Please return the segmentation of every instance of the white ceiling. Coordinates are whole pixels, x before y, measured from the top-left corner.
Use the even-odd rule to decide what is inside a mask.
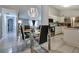
[[[61,11],[62,10],[79,10],[79,5],[72,5],[68,7],[63,7],[63,5],[49,5],[49,6],[57,9]],[[0,7],[5,8],[9,8],[13,9],[11,8],[15,9],[19,9],[20,8],[25,9],[29,7],[39,7],[39,5],[0,5]]]
[[[64,7],[63,5],[50,5],[50,7],[53,7],[61,11],[62,10],[79,10],[79,5],[72,5],[68,7]]]
[[[26,10],[28,8],[32,7],[36,7],[40,8],[40,5],[0,5],[0,8],[4,8],[13,9],[25,9]]]

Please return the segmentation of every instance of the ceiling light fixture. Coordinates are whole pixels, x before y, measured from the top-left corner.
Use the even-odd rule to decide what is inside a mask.
[[[38,16],[38,12],[37,8],[30,8],[28,11],[28,15],[33,18],[37,17]]]

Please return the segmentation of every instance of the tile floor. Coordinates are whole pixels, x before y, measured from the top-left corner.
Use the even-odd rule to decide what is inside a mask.
[[[49,53],[79,53],[79,48],[69,45],[68,44],[64,42],[63,38],[63,34],[59,34],[61,35],[56,35],[55,37],[51,37],[51,51],[50,49]],[[48,49],[48,43],[47,42],[42,45],[41,46],[45,48],[47,51]],[[22,52],[24,53],[30,53],[30,49],[27,49]]]
[[[59,52],[66,53],[79,53],[79,48],[69,45],[66,43],[65,43],[63,39],[64,39],[63,36],[63,34],[59,34],[61,35],[58,35],[53,38],[51,38],[51,43],[52,41],[51,46],[51,50],[54,50]],[[52,52],[54,51],[50,51]]]
[[[49,53],[79,53],[79,48],[69,45],[68,44],[64,42],[63,38],[63,34],[58,34],[60,35],[57,35],[53,37],[51,37],[51,51],[50,49]],[[12,45],[14,44],[15,45],[13,41],[15,39],[11,40],[5,39],[7,40],[0,41],[0,53],[3,52],[1,53],[5,52],[4,53],[10,52],[8,50],[11,46]],[[30,53],[31,50],[28,48],[26,48],[26,49],[20,52],[21,53]],[[48,42],[45,43],[40,46],[44,47],[47,51],[48,49]],[[16,49],[13,48],[14,52],[13,50],[14,53]],[[10,44],[10,42],[11,42],[11,43]],[[5,43],[5,44],[4,45],[4,43]],[[24,43],[24,45],[25,45],[25,44]],[[22,47],[23,47],[23,46],[22,45]],[[18,47],[18,49],[19,49],[19,48]]]

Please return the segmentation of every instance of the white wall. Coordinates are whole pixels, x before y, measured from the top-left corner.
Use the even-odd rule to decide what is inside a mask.
[[[57,21],[62,22],[61,18],[60,17],[60,11],[53,7],[49,7],[49,18],[53,18],[56,22]],[[60,21],[60,20],[61,20],[61,21]]]
[[[72,17],[79,16],[79,10],[64,10],[60,12],[60,16],[67,16]]]
[[[55,16],[59,16],[60,12],[60,11],[53,7],[49,7],[49,17]]]
[[[64,17],[75,17],[79,16],[79,10],[62,10],[61,12],[60,10],[60,14],[61,18],[60,16],[60,22],[64,22]]]
[[[79,10],[73,10],[75,9],[71,10],[66,10],[68,9],[64,10],[61,11],[53,7],[49,7],[49,18],[55,18],[52,16],[57,16],[58,21],[60,22],[64,22],[64,16],[73,17],[79,16]]]
[[[48,14],[49,10],[47,5],[43,5],[42,7],[41,5],[42,10],[41,13],[42,25],[48,25]]]
[[[41,19],[42,25],[48,25],[48,14],[49,10],[48,12],[48,6],[44,5],[40,7],[41,6],[33,5],[28,6],[30,5],[22,5],[24,6],[20,5],[22,6],[12,5],[4,5],[0,6],[0,7],[10,9],[16,10],[18,16],[19,9],[22,8],[20,9],[25,9],[27,12],[27,8],[28,9],[31,7],[35,7],[39,8],[41,11]],[[22,14],[25,19],[27,17],[23,15],[25,14]],[[41,8],[42,9],[40,9],[40,8]]]

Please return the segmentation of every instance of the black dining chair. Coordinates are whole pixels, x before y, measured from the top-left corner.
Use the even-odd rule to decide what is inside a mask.
[[[33,43],[37,46],[36,47],[34,51],[38,53],[44,53],[48,52],[48,50],[41,46],[43,44],[49,40],[47,40],[48,34],[48,25],[42,25],[40,28],[40,35],[37,39],[36,37],[34,41],[36,41]],[[37,49],[37,47],[38,47],[38,48]]]
[[[23,28],[24,27],[20,26],[21,29],[22,39],[25,40],[24,31],[23,33]]]
[[[47,42],[47,38],[48,32],[48,25],[42,25],[41,28],[40,35],[39,44],[43,44],[43,43]]]

